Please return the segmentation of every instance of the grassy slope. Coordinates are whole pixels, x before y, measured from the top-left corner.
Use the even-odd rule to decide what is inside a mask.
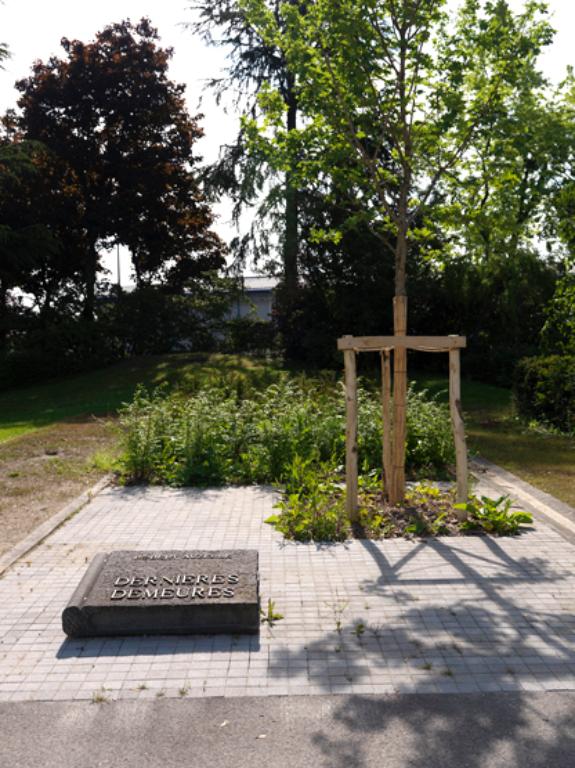
[[[525,480],[575,507],[575,439],[547,434],[543,431],[526,428],[514,415],[511,394],[509,390],[473,382],[462,383],[462,402],[466,418],[466,427],[470,450],[477,453],[516,474]],[[418,386],[427,388],[431,393],[446,392],[447,379],[418,377]]]
[[[140,358],[124,361],[116,365],[73,377],[0,393],[0,442],[61,421],[74,420],[79,416],[90,415],[101,416],[115,412],[121,404],[131,399],[138,383],[154,387],[166,382],[175,387],[191,390],[196,388],[204,381],[223,377],[234,380],[267,383],[273,379],[273,370],[270,366],[242,356],[185,354]]]

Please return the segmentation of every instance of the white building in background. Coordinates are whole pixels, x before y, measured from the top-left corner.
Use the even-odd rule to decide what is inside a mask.
[[[277,286],[279,281],[277,278],[264,276],[242,276],[243,290],[242,295],[239,296],[233,308],[232,316],[237,319],[251,316],[263,321],[271,321],[274,296],[274,291]]]

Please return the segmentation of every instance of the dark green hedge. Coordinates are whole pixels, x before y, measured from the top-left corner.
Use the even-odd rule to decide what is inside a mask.
[[[552,356],[524,358],[516,365],[513,392],[520,415],[537,420],[569,433],[575,432],[575,356],[568,356],[550,355]]]

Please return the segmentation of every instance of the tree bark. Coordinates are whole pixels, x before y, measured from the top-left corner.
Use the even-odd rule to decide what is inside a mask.
[[[407,350],[403,348],[395,348],[394,353],[393,408],[393,438],[391,484],[387,494],[390,504],[398,504],[403,502],[405,495],[405,460],[406,426],[407,376]],[[406,336],[407,314],[407,297],[403,295],[396,295],[393,302],[394,310],[394,335]]]
[[[392,437],[390,405],[391,401],[391,354],[389,350],[383,350],[381,354],[382,401],[382,419],[383,429],[382,452],[383,480],[383,488],[387,498],[389,496],[389,488],[392,481]]]
[[[354,350],[348,350],[344,352],[345,370],[346,422],[346,510],[348,518],[352,523],[357,523],[358,519],[358,447],[357,442],[358,416],[356,354]]]
[[[407,305],[406,276],[409,224],[409,202],[412,185],[411,161],[412,157],[412,139],[408,116],[409,88],[407,72],[407,61],[409,49],[408,24],[398,24],[397,28],[400,36],[399,47],[398,95],[400,103],[401,147],[401,166],[402,174],[397,203],[397,236],[395,258],[395,295],[393,303],[394,325],[394,335],[398,336],[407,335]],[[388,499],[391,504],[403,503],[405,496],[405,455],[406,433],[407,367],[407,350],[403,348],[394,348],[394,355],[392,475],[391,487],[388,492]]]
[[[405,495],[405,460],[407,381],[407,349],[397,347],[394,351],[393,410],[393,440],[391,482],[388,491],[388,499],[391,504],[398,504],[403,502]],[[395,295],[393,304],[394,312],[394,335],[405,336],[407,331],[406,267],[408,243],[408,200],[406,187],[400,201],[399,222],[397,236],[395,266]]]
[[[7,347],[8,333],[8,292],[1,280],[0,282],[0,351],[3,351]]]
[[[95,291],[98,260],[98,255],[95,243],[93,242],[88,245],[87,262],[84,271],[84,303],[82,315],[84,319],[90,322],[94,320],[95,306]]]
[[[285,211],[285,234],[283,258],[284,274],[284,281],[288,295],[294,295],[298,286],[298,252],[299,248],[298,235],[298,192],[292,181],[292,175],[287,172],[285,183],[286,188]],[[289,76],[288,81],[286,102],[288,107],[287,118],[287,128],[288,132],[295,130],[297,126],[297,102],[295,94],[293,77]]]

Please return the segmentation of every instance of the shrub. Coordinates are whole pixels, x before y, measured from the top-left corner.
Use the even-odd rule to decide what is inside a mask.
[[[22,336],[16,348],[2,355],[0,359],[0,390],[11,387],[87,370],[109,364],[119,359],[121,354],[116,338],[109,333],[109,328],[100,323],[67,318],[56,323],[44,327],[39,324],[33,325]]]
[[[420,476],[431,474],[438,475],[445,471],[446,465],[454,461],[453,442],[449,412],[448,407],[434,399],[430,399],[426,391],[417,391],[410,389],[408,396],[407,421],[407,467],[411,472]]]
[[[161,354],[182,349],[187,350],[191,349],[206,352],[215,350],[225,329],[225,317],[233,296],[232,289],[224,279],[214,279],[203,284],[199,284],[176,290],[166,286],[144,285],[128,292],[112,287],[107,297],[103,297],[99,309],[101,319],[107,322],[111,334],[116,336],[125,356],[138,355]]]
[[[535,419],[567,433],[573,433],[575,429],[575,356],[553,356],[524,358],[516,366],[513,392],[519,414],[525,417]]]
[[[67,307],[67,312],[55,313],[49,317],[27,310],[13,310],[0,329],[6,336],[6,344],[0,351],[0,389],[94,369],[133,355],[159,354],[190,349],[206,352],[216,349],[224,337],[228,308],[234,295],[232,281],[211,276],[210,280],[187,284],[183,289],[177,291],[161,286],[143,286],[128,293],[113,286],[106,292],[99,293],[96,308],[96,317],[92,322],[74,315],[74,307]]]
[[[133,399],[121,412],[124,447],[122,474],[127,481],[161,483],[175,485],[201,485],[227,483],[288,483],[297,460],[327,465],[336,470],[343,464],[345,456],[345,409],[343,393],[338,385],[315,379],[291,379],[285,377],[261,391],[251,392],[245,397],[225,386],[210,386],[188,397],[167,394],[162,390],[151,394],[140,388]],[[441,471],[453,458],[448,408],[411,389],[408,396],[407,417],[408,430],[407,465],[412,472]],[[381,465],[381,407],[378,395],[359,388],[359,450],[362,468],[376,471]]]
[[[277,331],[274,325],[270,322],[250,317],[242,317],[227,321],[227,338],[223,345],[230,351],[237,353],[245,352],[262,353],[277,350],[278,346]]]
[[[547,306],[546,311],[546,320],[541,333],[541,338],[545,352],[575,356],[575,274],[565,276],[557,282],[554,296]]]

